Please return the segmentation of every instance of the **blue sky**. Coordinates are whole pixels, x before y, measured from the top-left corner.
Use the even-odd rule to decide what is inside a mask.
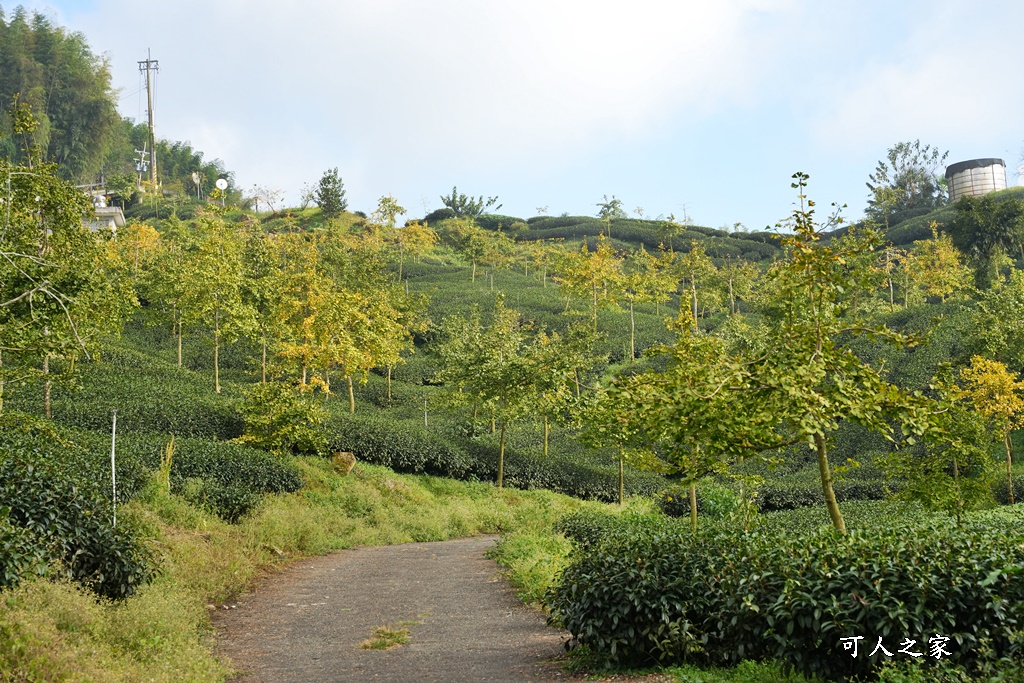
[[[392,193],[413,217],[438,207],[453,185],[472,195],[499,195],[503,213],[528,217],[544,206],[549,214],[592,214],[605,194],[649,216],[687,214],[698,224],[719,227],[739,222],[754,230],[775,224],[792,209],[791,174],[797,170],[811,174],[810,196],[820,205],[847,204],[846,216],[859,219],[866,203],[866,178],[893,143],[917,139],[949,152],[948,163],[980,157],[1003,157],[1013,184],[1024,146],[1024,93],[1019,45],[1024,6],[1019,0],[958,1],[730,0],[673,2],[421,0],[310,1],[246,0],[143,2],[136,0],[28,0],[24,4],[85,35],[95,52],[108,56],[124,114],[142,120],[146,110],[137,65],[149,48],[160,63],[156,117],[157,136],[190,141],[209,158],[222,158],[243,190],[259,185],[280,190],[294,204],[304,183],[315,183],[326,168],[339,167],[351,208],[372,211],[381,195]]]

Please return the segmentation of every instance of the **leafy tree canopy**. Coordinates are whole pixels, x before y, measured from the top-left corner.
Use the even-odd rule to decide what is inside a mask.
[[[347,207],[343,182],[339,175],[337,166],[324,172],[319,182],[314,198],[325,218],[334,218],[340,215]]]
[[[482,195],[476,198],[456,192],[458,188],[454,185],[451,196],[441,196],[440,198],[445,207],[452,211],[456,217],[466,217],[473,218],[481,215],[490,209],[496,211],[501,208],[501,204],[496,205],[498,197],[493,195],[485,200]]]
[[[886,159],[879,162],[866,185],[871,193],[868,203],[867,215],[876,220],[886,220],[895,213],[908,209],[921,207],[932,208],[943,205],[946,198],[944,178],[938,175],[948,154],[928,145],[921,145],[920,139],[913,142],[899,142],[888,150]]]

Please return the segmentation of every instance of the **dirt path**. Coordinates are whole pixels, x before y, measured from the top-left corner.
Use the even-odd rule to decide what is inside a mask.
[[[354,549],[300,562],[238,600],[235,608],[219,610],[214,622],[221,634],[221,649],[243,673],[234,683],[308,683],[362,681],[501,681],[514,682],[567,680],[550,659],[562,653],[563,633],[545,626],[543,615],[519,602],[498,574],[498,565],[482,556],[494,542],[494,537]],[[374,628],[388,625],[408,628],[411,633],[409,643],[386,651],[359,649]]]

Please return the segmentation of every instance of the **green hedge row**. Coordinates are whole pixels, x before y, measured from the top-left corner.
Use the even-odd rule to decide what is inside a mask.
[[[301,474],[292,462],[258,449],[233,443],[188,438],[176,439],[170,474],[171,491],[233,523],[253,510],[265,494],[294,492],[302,487]],[[169,439],[164,436],[127,433],[117,437],[118,496],[121,501],[130,499],[142,488],[159,465]],[[109,436],[95,433],[77,433],[74,438],[85,448],[88,455],[80,468],[105,481],[109,478]]]
[[[233,523],[257,505],[263,494],[294,492],[302,487],[301,475],[293,463],[261,450],[233,443],[176,437],[170,477],[171,490]],[[59,464],[61,470],[72,474],[77,485],[98,491],[109,497],[111,489],[110,468],[110,434],[62,429],[41,420],[13,412],[5,412],[0,424],[0,453],[30,453],[46,462]],[[116,464],[118,500],[123,503],[132,499],[141,491],[159,465],[169,440],[168,436],[122,432],[119,428]]]
[[[889,652],[897,652],[906,638],[917,640],[916,650],[928,652],[929,639],[941,634],[953,663],[981,672],[997,671],[1024,657],[1024,508],[1015,507],[1002,514],[976,515],[958,529],[948,519],[880,526],[842,536],[827,528],[796,534],[767,530],[744,532],[710,526],[693,535],[677,520],[650,518],[596,524],[577,520],[571,533],[582,540],[547,601],[553,618],[593,652],[615,662],[645,663],[693,661],[726,666],[744,660],[776,659],[802,672],[832,679],[871,675],[886,659],[880,651],[870,655],[880,637]],[[852,657],[842,638],[862,637],[858,658]]]
[[[65,424],[87,430],[110,431],[112,411],[116,408],[119,428],[125,431],[159,433],[226,440],[241,435],[244,425],[235,407],[236,399],[212,392],[212,379],[123,347],[105,346],[100,361],[80,363],[81,387],[73,391],[56,384],[52,391],[52,412],[54,419]],[[20,387],[12,393],[10,404],[23,411],[39,415],[43,413],[41,387]]]
[[[334,416],[329,425],[329,447],[331,451],[352,451],[359,460],[386,466],[399,472],[428,474],[466,480],[495,481],[497,474],[499,451],[497,444],[481,438],[454,438],[404,422],[397,422],[384,417],[357,415]],[[505,453],[504,480],[505,485],[524,489],[543,488],[582,498],[609,501],[617,499],[618,471],[616,466],[609,465],[601,466],[575,458],[541,457],[508,446]],[[660,489],[665,482],[659,475],[628,469],[626,480],[626,491],[632,495],[649,495]]]

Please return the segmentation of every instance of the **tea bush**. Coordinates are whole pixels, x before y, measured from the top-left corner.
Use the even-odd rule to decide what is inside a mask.
[[[77,481],[69,470],[39,456],[38,451],[2,447],[0,451],[0,500],[5,501],[0,524],[0,575],[7,586],[14,585],[25,571],[39,568],[46,561],[59,563],[68,576],[108,598],[125,598],[150,579],[153,573],[150,554],[136,536],[134,530],[123,521],[116,527],[112,523],[111,500],[90,482]]]
[[[458,438],[425,429],[407,421],[400,422],[386,417],[357,415],[336,415],[329,423],[329,449],[351,451],[358,459],[406,473],[422,473],[461,479],[492,481],[496,480],[499,449],[493,438],[467,436]],[[586,457],[574,453],[567,457],[551,456],[546,458],[507,446],[505,456],[504,483],[508,486],[524,489],[542,488],[584,499],[611,501],[617,499],[618,483],[618,466],[596,464]],[[651,495],[665,484],[661,475],[629,469],[626,478],[627,492],[632,495]]]
[[[0,589],[14,586],[18,584],[22,576],[33,573],[42,574],[46,572],[47,558],[44,546],[29,529],[12,523],[9,518],[11,509],[6,506],[0,508]]]
[[[124,431],[151,432],[208,438],[229,439],[239,436],[243,430],[243,422],[235,407],[236,399],[212,392],[212,381],[194,372],[122,347],[109,345],[104,347],[98,361],[80,363],[81,385],[76,391],[55,384],[52,393],[52,412],[55,420],[77,428],[109,432],[111,425],[111,412],[116,408],[119,428]],[[21,387],[12,393],[10,402],[14,407],[38,415],[42,414],[42,391],[37,387]]]
[[[183,438],[176,440],[170,475],[171,492],[183,493],[186,480],[203,480],[202,495],[196,493],[192,500],[202,504],[225,519],[236,521],[256,505],[262,494],[294,492],[301,488],[302,480],[297,467],[291,462],[257,449],[234,443]],[[110,456],[110,435],[86,431],[59,429],[51,423],[11,411],[0,416],[0,452],[30,456],[59,467],[64,472],[73,473],[74,483],[109,497],[111,489]],[[170,437],[148,434],[118,433],[116,468],[119,503],[128,502],[141,491],[159,465]]]
[[[827,528],[792,534],[774,530],[732,531],[709,524],[693,535],[681,524],[638,519],[627,524],[607,523],[598,534],[584,530],[586,538],[547,600],[553,616],[578,642],[612,661],[626,663],[694,661],[722,665],[746,659],[777,659],[804,673],[836,678],[871,674],[885,659],[881,653],[868,656],[880,636],[890,651],[896,651],[904,638],[912,638],[926,651],[929,638],[937,633],[950,638],[947,648],[956,664],[981,670],[1003,660],[1019,661],[1024,650],[1024,508],[1014,507],[999,515],[975,514],[960,529],[941,519],[856,530],[844,537]],[[862,651],[856,660],[843,649],[840,637],[863,636]]]
[[[359,460],[388,467],[398,472],[411,473],[421,473],[460,479],[468,478],[472,469],[470,458],[465,452],[425,429],[397,423],[384,417],[357,415],[337,416],[328,423],[329,438],[328,445],[331,451],[352,451]]]
[[[696,491],[696,496],[698,515],[717,519],[725,517],[740,509],[741,503],[739,497],[732,491],[726,487],[710,482],[699,482]],[[669,517],[688,517],[690,513],[690,504],[688,487],[680,485],[672,485],[659,492],[656,501],[661,511]]]

